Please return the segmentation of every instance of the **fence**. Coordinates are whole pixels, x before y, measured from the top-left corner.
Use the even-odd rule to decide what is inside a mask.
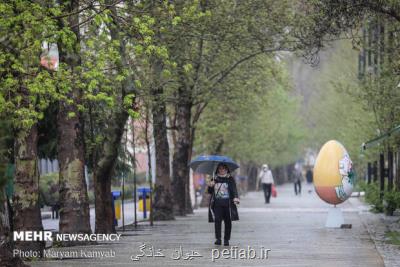
[[[386,158],[384,153],[379,153],[379,160],[372,162],[368,162],[367,167],[367,183],[369,184],[372,182],[379,182],[379,186],[381,193],[381,198],[383,197],[385,190],[385,185],[387,182],[387,190],[389,191],[393,189],[400,191],[400,150],[394,152],[390,150],[386,152]]]
[[[380,198],[383,199],[385,192],[395,190],[400,191],[400,148],[389,147],[386,151],[381,151],[377,160],[372,162],[368,162],[367,167],[367,184],[371,184],[371,182],[379,182]],[[400,125],[378,137],[367,142],[362,144],[362,149],[365,150],[376,145],[394,135],[400,133]],[[385,191],[385,185],[387,182],[387,186]]]

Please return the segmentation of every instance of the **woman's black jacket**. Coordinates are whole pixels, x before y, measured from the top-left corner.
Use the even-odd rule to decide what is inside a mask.
[[[239,217],[236,205],[233,201],[234,198],[238,198],[238,194],[235,180],[232,176],[228,177],[230,178],[216,177],[214,181],[217,183],[222,181],[228,183],[229,199],[230,218],[233,221],[239,220]],[[214,212],[215,196],[214,187],[211,187],[209,185],[207,190],[209,194],[211,194],[210,202],[209,204],[208,221],[210,222],[214,222],[214,217],[215,219]]]

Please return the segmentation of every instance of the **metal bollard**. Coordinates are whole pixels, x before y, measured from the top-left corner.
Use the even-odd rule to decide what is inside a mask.
[[[115,202],[121,195],[121,191],[112,191],[112,206],[114,222],[114,226],[118,226],[118,220],[116,214],[117,216],[115,208],[116,207],[115,204]]]
[[[143,218],[146,219],[147,217],[147,194],[151,193],[150,192],[150,188],[148,187],[141,187],[137,189],[139,196],[142,196],[142,200],[143,214]],[[139,205],[139,210],[140,208],[140,203]]]

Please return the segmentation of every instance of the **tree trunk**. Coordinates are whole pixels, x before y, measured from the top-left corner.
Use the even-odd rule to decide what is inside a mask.
[[[281,167],[277,167],[272,170],[273,175],[274,179],[274,182],[279,185],[279,184],[283,184],[285,181],[285,170],[286,166],[279,166]]]
[[[84,158],[84,143],[81,119],[76,107],[61,102],[57,121],[58,127],[58,157],[60,169],[60,233],[91,233],[90,225],[89,204],[87,192],[87,187],[84,174],[85,163]],[[74,112],[77,116],[69,117],[69,112]],[[66,245],[73,245],[70,241]]]
[[[60,168],[60,233],[91,233],[89,206],[84,170],[85,165],[84,154],[83,123],[79,112],[77,106],[81,101],[82,93],[79,89],[71,88],[67,98],[74,100],[74,104],[69,104],[64,101],[60,101],[59,110],[57,120],[58,142],[58,157]],[[60,42],[58,47],[60,56],[60,62],[66,64],[68,69],[74,74],[75,70],[81,63],[79,45],[80,40],[79,23],[79,13],[77,13],[79,6],[79,1],[73,0],[66,5],[65,12],[74,14],[68,17],[66,26],[64,21],[60,20],[61,25],[65,27],[69,27],[74,33],[77,39],[73,46],[72,50],[67,48]],[[75,245],[75,242],[69,242],[64,245]]]
[[[13,207],[13,223],[14,231],[43,231],[43,228],[39,203],[39,176],[37,154],[37,147],[38,137],[37,126],[35,125],[26,133],[22,131],[18,132],[15,138],[15,177],[14,184]],[[44,242],[35,242],[17,241],[15,244],[17,248],[26,251],[37,251],[41,254],[45,246]]]
[[[180,100],[177,105],[176,123],[177,131],[177,142],[174,150],[173,163],[173,194],[175,203],[174,208],[175,215],[185,216],[188,212],[193,213],[191,203],[188,190],[189,190],[189,166],[188,168],[189,161],[190,137],[191,130],[190,126],[191,118],[191,103],[187,98],[186,91],[182,89],[179,89],[178,96]]]
[[[187,164],[188,174],[186,182],[186,204],[185,202],[186,211],[185,209],[186,214],[194,214],[191,197],[190,188],[190,170],[188,166],[190,161],[188,160]]]
[[[188,166],[192,158],[193,146],[195,137],[195,133],[196,129],[195,128],[194,123],[191,123],[190,136],[189,146],[188,153]],[[192,204],[191,200],[190,189],[190,168],[188,167],[189,169],[189,175],[187,183],[187,192],[186,211],[187,214],[192,214],[194,213]],[[193,189],[196,195],[196,190],[194,187]],[[195,202],[197,202],[196,197],[197,197],[195,194]],[[193,204],[196,205],[196,204],[197,203]]]
[[[114,221],[113,214],[112,206],[111,183],[111,179],[108,179],[109,176],[103,172],[101,174],[96,172],[94,174],[94,182],[95,204],[95,233],[104,234],[115,233]]]
[[[257,166],[253,163],[249,162],[247,166],[248,184],[248,190],[251,191],[252,191],[256,190],[257,186],[257,182],[258,172]]]
[[[155,143],[156,171],[156,176],[154,190],[153,213],[153,219],[157,221],[164,220],[174,220],[173,205],[171,190],[170,168],[169,163],[169,147],[167,135],[166,120],[166,108],[165,103],[161,98],[164,90],[160,87],[152,91],[152,93],[156,99],[152,106],[153,124],[153,132]]]
[[[28,266],[23,263],[20,257],[16,256],[14,257],[12,252],[13,246],[10,227],[9,218],[8,208],[6,194],[2,188],[0,191],[0,266],[9,267],[19,267]]]
[[[124,128],[129,115],[125,110],[119,109],[110,121],[113,122],[107,132],[105,141],[102,148],[101,157],[94,168],[95,199],[96,222],[95,225],[95,233],[115,233],[114,220],[112,206],[111,183],[111,179],[114,171],[114,167],[117,159],[121,140],[124,132]]]
[[[122,103],[118,103],[112,113],[108,129],[105,135],[105,140],[102,146],[99,159],[94,164],[95,203],[95,222],[95,233],[115,233],[114,219],[112,205],[111,182],[115,165],[117,161],[122,137],[124,132],[125,126],[129,116],[128,112],[124,109]],[[107,0],[106,3],[109,7],[113,21],[106,25],[110,28],[111,39],[119,42],[119,53],[122,61],[116,63],[118,73],[123,73],[125,69],[129,64],[128,60],[129,56],[126,50],[126,41],[118,25],[118,20],[117,11],[113,1]],[[123,100],[126,95],[135,91],[133,78],[132,75],[128,75],[121,85],[117,87],[119,91],[120,100]],[[132,106],[135,100],[133,98]]]

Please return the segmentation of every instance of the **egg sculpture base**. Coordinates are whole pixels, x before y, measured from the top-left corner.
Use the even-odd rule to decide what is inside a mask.
[[[328,215],[325,226],[327,228],[342,228],[340,227],[344,224],[344,220],[342,211],[339,207],[333,206],[334,207],[330,207],[328,211]]]

